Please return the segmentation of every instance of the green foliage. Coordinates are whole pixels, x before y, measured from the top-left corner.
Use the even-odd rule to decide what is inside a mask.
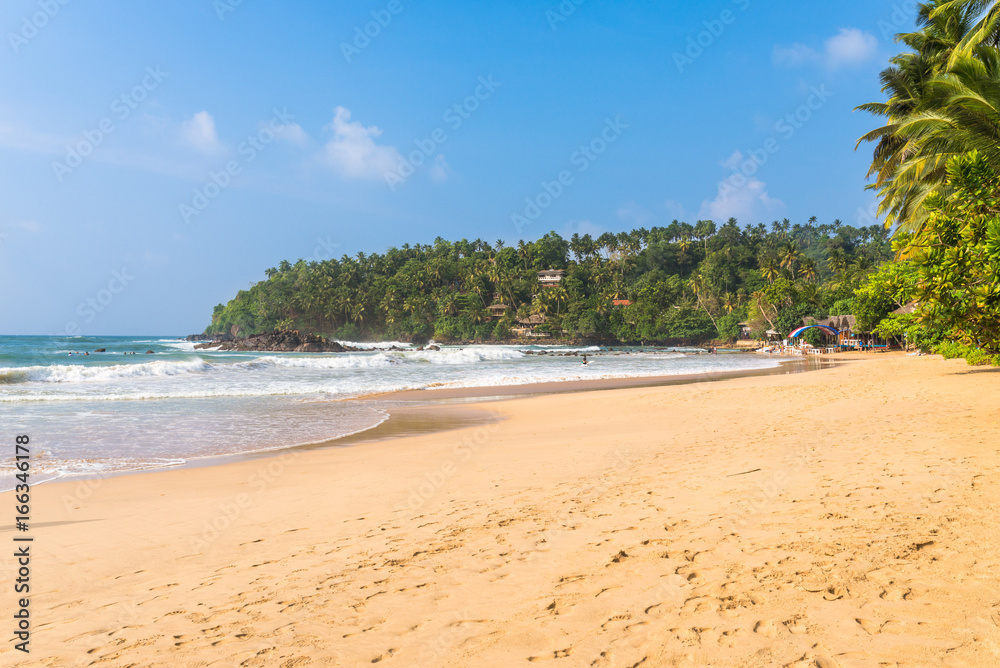
[[[729,342],[733,342],[737,340],[739,336],[739,327],[740,317],[735,314],[728,314],[718,319],[718,339]]]
[[[688,308],[671,308],[666,311],[657,322],[660,331],[666,334],[663,338],[682,342],[695,343],[715,338],[717,330],[711,319],[704,311]]]
[[[918,315],[914,313],[907,314],[891,314],[880,322],[874,331],[879,336],[887,340],[896,340],[900,345],[905,344],[925,352],[933,349],[945,340],[945,333],[927,322],[921,322]]]
[[[970,366],[983,366],[987,365],[1000,366],[1000,355],[991,355],[980,349],[954,342],[943,342],[934,347],[934,352],[943,355],[945,359],[965,359]]]
[[[830,309],[830,315],[836,315],[840,316],[845,315],[853,315],[854,311],[854,306],[853,299],[839,299],[835,301]]]
[[[881,227],[857,228],[840,224],[775,224],[770,232],[764,225],[740,227],[734,219],[722,225],[702,220],[695,226],[675,221],[668,226],[592,236],[575,234],[568,242],[553,231],[536,240],[509,247],[464,239],[452,242],[439,238],[432,244],[391,248],[383,254],[359,254],[320,262],[284,261],[265,272],[266,278],[214,309],[208,334],[236,329],[242,335],[283,328],[334,336],[343,340],[388,339],[422,342],[432,337],[443,341],[505,340],[519,320],[538,314],[548,321],[538,331],[598,340],[699,342],[715,338],[734,339],[738,334],[736,323],[756,316],[762,331],[772,328],[771,321],[780,320],[786,334],[805,314],[821,317],[839,294],[850,298],[852,287],[889,254],[889,245]],[[565,269],[566,275],[557,287],[540,287],[536,274],[541,269]],[[785,248],[785,264],[768,283],[760,266],[770,262]],[[502,319],[491,318],[488,307],[499,302],[509,307]]]
[[[1000,115],[997,111],[1000,107],[1000,49],[1000,4],[994,0],[941,0],[918,4],[917,31],[897,35],[895,39],[907,48],[892,59],[880,78],[887,101],[865,104],[858,108],[881,118],[884,124],[859,139],[876,143],[869,175],[875,179],[869,188],[880,192],[879,214],[884,214],[888,225],[900,225],[906,232],[918,232],[925,223],[932,193],[947,193],[949,187],[945,164],[954,156],[978,150],[986,162],[1000,170]]]
[[[990,355],[1000,354],[1000,214],[1000,181],[991,166],[976,152],[949,160],[948,169],[950,193],[946,195],[935,194],[927,199],[929,215],[923,229],[915,235],[910,246],[917,279],[915,297],[922,303],[921,314],[925,320],[950,333],[950,337],[962,344],[979,349]]]

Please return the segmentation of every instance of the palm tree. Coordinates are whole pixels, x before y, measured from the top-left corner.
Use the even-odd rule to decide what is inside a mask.
[[[778,278],[779,274],[778,265],[776,261],[773,257],[768,257],[761,265],[761,271],[762,275],[769,283],[773,283]]]
[[[845,252],[839,247],[832,247],[828,253],[827,264],[832,273],[839,274],[844,272],[848,265]]]
[[[729,292],[726,292],[723,298],[723,306],[728,313],[732,313],[739,305],[738,297]]]
[[[809,283],[802,287],[799,292],[799,300],[813,305],[819,307],[822,302],[822,295],[817,285],[813,283]]]
[[[808,281],[812,281],[818,278],[818,274],[816,264],[814,260],[810,258],[805,258],[801,263],[799,269],[799,275]]]
[[[857,142],[876,142],[869,174],[875,181],[867,187],[878,192],[880,197],[879,214],[885,215],[887,227],[899,222],[903,231],[916,231],[928,215],[921,205],[928,195],[944,186],[946,162],[952,157],[982,146],[988,147],[997,134],[995,108],[996,94],[993,90],[997,68],[991,63],[993,47],[983,45],[980,39],[972,47],[968,41],[976,31],[976,16],[990,4],[973,0],[955,0],[939,4],[925,3],[919,7],[917,32],[897,35],[898,40],[913,50],[892,58],[890,67],[881,72],[882,90],[887,96],[886,102],[861,105],[858,109],[886,119],[885,125],[862,136]],[[976,66],[977,61],[986,66],[986,81]],[[978,117],[986,110],[986,118]]]
[[[787,242],[781,249],[779,253],[780,266],[789,270],[794,278],[795,273],[795,267],[802,255],[795,242]]]
[[[966,29],[965,34],[956,43],[948,65],[954,65],[961,57],[970,55],[980,44],[990,42],[995,44],[1000,33],[1000,0],[945,0],[929,11],[928,18],[935,19],[944,16],[955,14],[963,15],[971,19],[978,17],[977,21]]]
[[[556,304],[556,310],[557,314],[560,313],[561,305],[567,302],[569,298],[568,293],[562,285],[558,285],[545,289],[547,299]]]

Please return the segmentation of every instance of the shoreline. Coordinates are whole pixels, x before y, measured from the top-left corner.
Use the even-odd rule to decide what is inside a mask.
[[[442,433],[499,420],[498,414],[484,408],[458,407],[450,405],[508,400],[525,396],[613,390],[618,389],[680,385],[745,377],[802,373],[836,366],[837,362],[823,355],[806,358],[779,358],[779,366],[770,368],[691,374],[610,378],[594,380],[529,383],[515,385],[401,390],[335,400],[355,402],[378,402],[375,409],[387,412],[387,419],[374,426],[342,436],[305,443],[279,446],[238,453],[193,457],[176,464],[132,470],[61,476],[37,484],[48,485],[59,482],[90,481],[176,470],[221,466],[233,463],[278,457],[286,453],[353,446],[423,434]]]
[[[637,376],[588,380],[546,382],[496,386],[481,386],[457,388],[431,388],[400,391],[366,396],[365,398],[388,398],[400,401],[434,400],[464,400],[468,399],[487,400],[500,400],[529,395],[545,395],[572,392],[583,392],[632,388],[669,386],[722,380],[734,378],[802,373],[836,366],[838,361],[827,356],[816,355],[808,358],[780,358],[778,367],[731,371],[653,376]]]
[[[525,396],[467,406],[502,413],[504,421],[372,442],[361,448],[323,448],[216,466],[166,470],[94,481],[56,481],[32,492],[33,653],[18,665],[137,664],[288,666],[530,665],[545,659],[572,657],[565,665],[874,665],[893,661],[916,665],[985,665],[1000,638],[994,621],[1000,541],[988,519],[1000,496],[1000,457],[994,436],[1000,421],[1000,374],[933,357],[883,355],[807,373],[743,377],[689,384]]]

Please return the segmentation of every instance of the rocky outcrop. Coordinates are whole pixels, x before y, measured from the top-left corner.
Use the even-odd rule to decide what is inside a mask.
[[[208,341],[231,341],[235,339],[234,335],[227,333],[218,333],[214,334],[194,334],[187,336],[184,340],[189,342]]]
[[[251,352],[273,352],[332,353],[347,352],[353,350],[320,336],[285,330],[226,340],[221,339],[195,345],[195,349],[205,349],[214,348],[222,351]]]

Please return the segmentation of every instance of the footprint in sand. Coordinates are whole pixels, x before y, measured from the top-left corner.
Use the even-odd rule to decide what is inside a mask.
[[[772,620],[761,620],[754,626],[754,632],[760,635],[770,638],[776,637],[778,632],[776,626]]]
[[[799,617],[798,617],[785,621],[784,624],[789,633],[796,635],[801,635],[807,633],[807,628],[805,624],[805,620]]]
[[[747,635],[747,633],[743,628],[738,628],[733,630],[723,632],[718,640],[718,645],[733,648],[739,643],[741,638]]]
[[[381,654],[371,660],[371,663],[378,663],[382,661],[387,658],[391,657],[397,650],[394,648],[390,648],[383,654]]]
[[[570,647],[569,648],[558,650],[546,655],[527,657],[528,662],[534,662],[566,658],[572,655],[573,649],[574,648]]]

